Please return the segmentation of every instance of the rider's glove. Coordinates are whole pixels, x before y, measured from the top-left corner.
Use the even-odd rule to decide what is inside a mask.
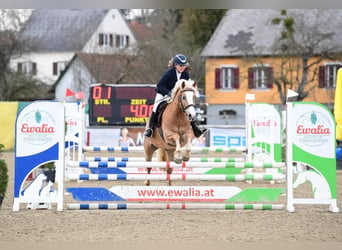
[[[166,95],[164,96],[164,100],[168,103],[172,102],[171,94]]]

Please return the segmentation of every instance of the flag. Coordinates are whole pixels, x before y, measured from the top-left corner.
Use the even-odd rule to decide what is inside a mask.
[[[68,87],[66,90],[65,96],[67,97],[68,96],[73,96],[74,94],[73,90],[72,92]]]
[[[289,98],[293,97],[298,96],[298,93],[294,91],[293,91],[290,89],[288,89],[287,92],[287,98]]]
[[[338,140],[342,140],[342,69],[340,68],[337,73],[336,86],[335,90],[334,107],[334,115],[336,123],[336,139]]]
[[[76,91],[75,96],[76,99],[80,99],[84,98],[84,92],[77,92]]]
[[[250,94],[246,93],[245,96],[245,100],[255,100],[255,94]]]

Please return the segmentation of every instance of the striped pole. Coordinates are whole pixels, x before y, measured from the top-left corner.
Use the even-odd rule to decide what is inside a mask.
[[[67,203],[67,209],[74,210],[95,210],[99,209],[110,210],[133,209],[173,209],[177,210],[181,209],[196,210],[204,209],[217,210],[283,210],[285,206],[284,204],[218,204],[196,203]]]
[[[246,152],[246,147],[192,147],[190,152],[207,154],[210,153],[238,153]],[[144,148],[142,146],[130,147],[124,147],[116,146],[112,147],[98,146],[83,146],[83,151],[105,152],[144,152]]]
[[[70,180],[83,180],[96,181],[94,180],[102,181],[106,180],[110,181],[119,180],[172,180],[181,180],[204,181],[258,181],[265,180],[263,181],[280,180],[284,180],[286,175],[280,174],[268,174],[256,173],[254,174],[245,174],[247,175],[239,174],[70,174],[66,177]]]
[[[85,160],[88,161],[102,161],[119,162],[123,161],[136,162],[141,162],[145,161],[145,158],[143,157],[85,157]],[[203,157],[191,157],[189,161],[187,162],[240,162],[246,160],[243,158],[217,158],[211,157],[213,158]],[[153,157],[152,162],[156,162],[157,160],[158,159],[154,158]]]
[[[246,151],[246,147],[191,147],[191,152],[201,153],[205,154],[212,153],[245,153]]]
[[[99,162],[95,161],[91,162],[87,161],[68,161],[66,165],[73,167],[99,168],[146,168],[150,167],[157,168],[181,168],[179,167],[186,168],[285,168],[285,162],[208,162],[182,162],[181,164],[177,164],[174,162],[129,162],[125,161],[119,162],[113,162],[101,161]]]
[[[144,152],[144,148],[142,146],[132,147],[126,147],[116,146],[112,147],[100,146],[84,146],[83,149],[83,151],[90,152]]]

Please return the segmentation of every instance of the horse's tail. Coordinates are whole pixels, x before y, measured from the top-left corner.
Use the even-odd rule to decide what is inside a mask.
[[[160,148],[160,149],[157,150],[157,161],[167,161],[167,155],[165,150]]]

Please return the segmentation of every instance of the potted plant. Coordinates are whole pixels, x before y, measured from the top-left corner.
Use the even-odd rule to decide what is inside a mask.
[[[9,176],[8,178],[8,169],[7,164],[4,159],[0,159],[0,208],[1,208],[3,200],[4,199],[7,188]],[[0,145],[0,155],[1,157],[1,153],[4,146],[1,143]]]

